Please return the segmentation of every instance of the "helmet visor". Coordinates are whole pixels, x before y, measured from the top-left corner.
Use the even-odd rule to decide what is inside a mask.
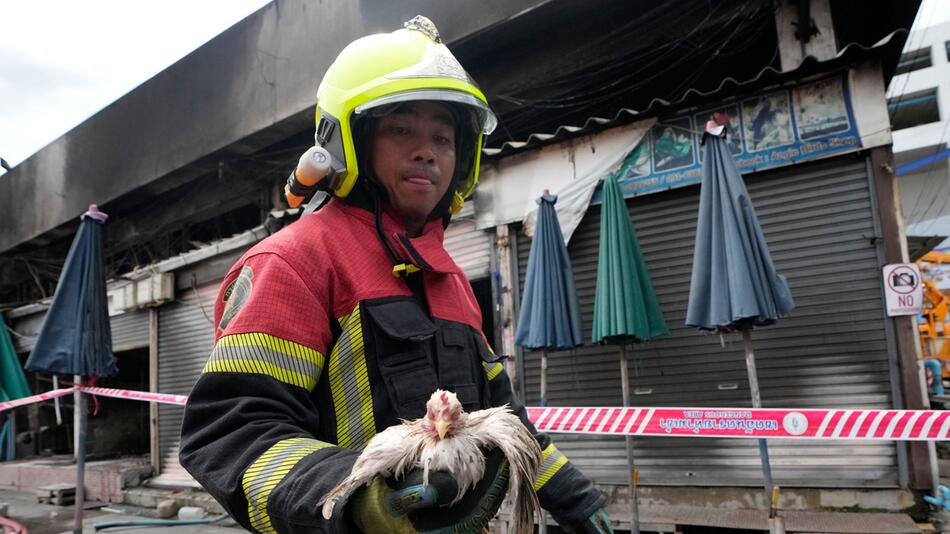
[[[406,91],[384,96],[355,107],[354,114],[359,115],[372,112],[372,110],[393,104],[414,101],[437,101],[461,104],[467,106],[474,112],[477,123],[477,127],[483,134],[488,135],[492,133],[497,125],[497,118],[487,104],[473,95],[450,89],[420,89],[416,90]]]

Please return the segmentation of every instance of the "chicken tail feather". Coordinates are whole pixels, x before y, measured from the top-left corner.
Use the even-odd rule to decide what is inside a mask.
[[[318,502],[318,506],[322,506],[322,514],[325,519],[329,520],[332,516],[334,507],[339,499],[352,487],[352,483],[348,481],[345,481],[335,487],[329,492]]]

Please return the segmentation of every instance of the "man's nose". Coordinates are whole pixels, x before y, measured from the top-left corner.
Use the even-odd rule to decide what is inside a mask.
[[[414,161],[434,162],[436,158],[435,148],[433,140],[426,138],[420,138],[415,140],[412,155]]]

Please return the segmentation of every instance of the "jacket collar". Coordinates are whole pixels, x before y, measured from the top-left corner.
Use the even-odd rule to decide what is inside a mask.
[[[396,251],[408,261],[423,270],[442,274],[459,273],[460,269],[451,258],[443,246],[444,228],[441,220],[437,218],[428,220],[420,235],[413,238],[409,238],[404,224],[392,211],[388,204],[384,209],[382,216],[383,231]],[[338,210],[348,217],[369,228],[375,236],[375,216],[371,211],[347,204],[334,196],[324,209],[328,208]]]

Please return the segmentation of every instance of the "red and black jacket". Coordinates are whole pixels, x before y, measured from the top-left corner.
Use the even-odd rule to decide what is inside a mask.
[[[215,304],[215,346],[188,400],[182,428],[180,462],[245,528],[260,532],[353,532],[357,529],[343,516],[324,521],[315,503],[349,473],[359,451],[379,430],[423,415],[425,402],[436,387],[454,391],[468,411],[509,403],[537,438],[546,456],[536,486],[542,504],[564,526],[578,525],[604,504],[603,495],[528,421],[523,407],[513,398],[504,366],[490,349],[480,330],[481,315],[467,279],[444,249],[442,221],[429,221],[419,238],[406,238],[404,228],[386,213],[382,215],[383,230],[394,248],[421,269],[423,303],[403,279],[392,276],[392,263],[380,243],[372,212],[336,200],[257,244],[238,261],[225,278]]]

